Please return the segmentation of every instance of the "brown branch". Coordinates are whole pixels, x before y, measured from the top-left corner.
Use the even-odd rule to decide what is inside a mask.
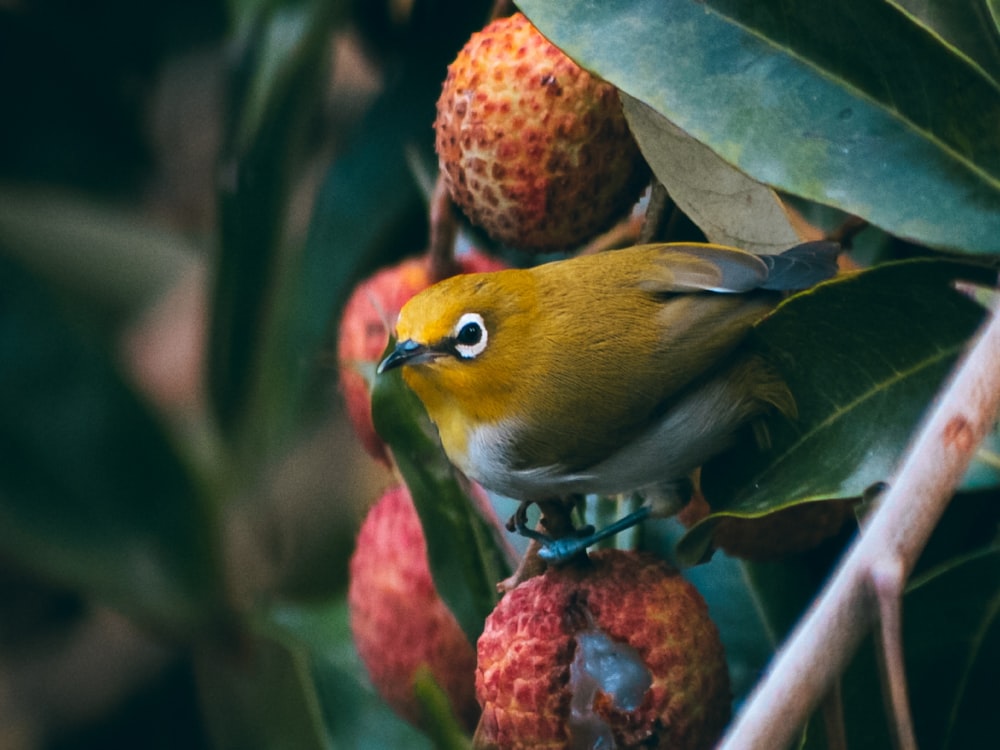
[[[975,345],[954,374],[937,405],[912,444],[888,490],[880,496],[866,524],[822,592],[775,657],[765,677],[756,687],[719,746],[724,750],[773,750],[788,747],[851,659],[861,639],[869,632],[877,612],[871,574],[886,561],[899,561],[902,579],[906,580],[982,440],[992,427],[1000,409],[1000,316],[993,316],[981,333]]]
[[[876,563],[872,570],[872,584],[878,604],[878,623],[881,629],[877,640],[886,706],[892,718],[891,724],[895,747],[899,750],[916,750],[917,746],[909,704],[905,672],[902,636],[902,598],[905,586],[904,567],[898,559],[887,559]]]
[[[495,0],[489,16],[491,20],[493,20],[511,15],[517,10],[513,1],[511,0]]]
[[[838,678],[831,690],[823,699],[821,708],[824,728],[826,735],[826,745],[829,750],[848,750],[845,722],[843,712],[843,704],[841,682]]]
[[[850,215],[837,227],[828,233],[826,239],[838,243],[845,249],[851,249],[854,237],[862,231],[870,226],[868,221],[854,215]]]
[[[429,206],[429,276],[431,282],[436,282],[456,274],[459,268],[454,256],[455,241],[458,229],[458,222],[448,187],[440,174],[435,183]]]
[[[590,255],[637,244],[643,222],[641,217],[630,214],[630,215],[617,223],[607,231],[593,238],[576,250],[575,255]]]
[[[651,243],[662,237],[666,226],[672,214],[675,205],[663,184],[655,178],[651,181],[650,196],[643,223],[638,240],[640,244]]]

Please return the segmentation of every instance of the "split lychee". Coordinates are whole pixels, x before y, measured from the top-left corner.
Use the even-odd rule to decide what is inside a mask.
[[[553,568],[524,582],[506,595],[488,619],[478,643],[476,687],[483,714],[476,736],[477,748],[641,747],[692,750],[712,747],[726,724],[730,709],[729,676],[718,632],[697,589],[663,561],[644,553],[609,550],[591,553],[588,564]]]

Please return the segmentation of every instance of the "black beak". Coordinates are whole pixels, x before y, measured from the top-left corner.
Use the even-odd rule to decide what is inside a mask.
[[[376,372],[380,374],[389,370],[408,364],[417,364],[428,361],[436,357],[437,353],[429,347],[412,340],[408,339],[398,343],[394,349],[379,365]]]

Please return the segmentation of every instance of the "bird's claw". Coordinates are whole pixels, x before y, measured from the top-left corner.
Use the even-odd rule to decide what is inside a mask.
[[[539,557],[547,563],[552,564],[563,564],[593,544],[623,531],[639,523],[649,516],[652,509],[648,506],[643,506],[635,511],[596,532],[592,525],[579,530],[581,534],[554,540],[542,546],[538,553]]]
[[[527,510],[532,502],[522,501],[515,513],[508,521],[506,525],[507,529],[527,538],[541,543],[543,548],[555,544],[560,541],[543,532],[533,529],[528,525]],[[575,530],[574,535],[586,536],[594,533],[594,527],[589,525]]]
[[[639,523],[649,516],[651,510],[650,506],[644,506],[598,531],[591,525],[576,529],[572,535],[555,538],[529,527],[527,520],[527,509],[530,503],[522,502],[507,524],[507,528],[539,543],[538,557],[547,563],[555,565],[566,563],[595,543],[612,536]]]

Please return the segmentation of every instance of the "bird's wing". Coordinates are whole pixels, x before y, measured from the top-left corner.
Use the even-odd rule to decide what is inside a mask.
[[[815,241],[797,245],[777,255],[769,255],[759,256],[761,260],[767,264],[769,269],[768,278],[760,288],[781,291],[806,289],[837,274],[837,258],[841,250],[837,243],[826,241]]]
[[[811,242],[796,246],[779,255],[760,256],[750,252],[720,245],[692,243],[672,243],[646,246],[652,257],[648,269],[651,273],[641,282],[644,291],[660,293],[710,291],[724,293],[741,293],[756,289],[787,290],[806,288],[833,275],[836,271],[836,257],[840,248],[833,242]]]

